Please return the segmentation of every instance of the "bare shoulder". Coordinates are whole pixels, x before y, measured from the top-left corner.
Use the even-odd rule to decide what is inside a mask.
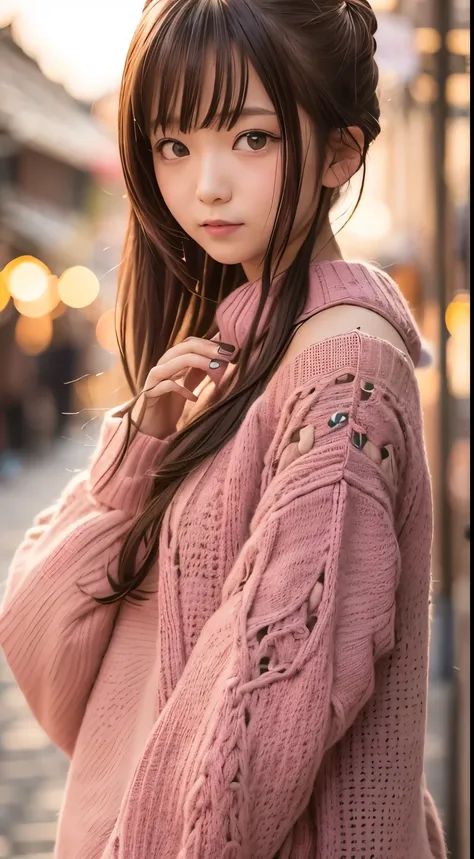
[[[291,360],[308,347],[324,340],[359,329],[362,333],[387,341],[408,357],[408,351],[402,338],[396,329],[383,317],[374,311],[361,307],[349,305],[341,305],[328,308],[311,317],[300,325],[297,329],[282,362],[284,364]]]

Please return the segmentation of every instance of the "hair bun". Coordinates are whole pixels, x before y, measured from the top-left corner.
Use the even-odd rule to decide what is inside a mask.
[[[378,27],[377,19],[369,0],[343,0],[343,4],[347,9],[349,11],[353,11],[359,13],[363,17],[367,24],[371,35],[374,37]]]

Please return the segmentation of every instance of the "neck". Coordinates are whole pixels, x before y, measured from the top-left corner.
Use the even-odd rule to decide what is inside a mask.
[[[341,250],[328,219],[323,229],[317,238],[313,249],[312,262],[332,262],[342,260],[343,256]]]
[[[332,229],[328,218],[316,240],[312,253],[311,262],[331,262],[343,259],[341,250]],[[300,236],[296,237],[289,243],[275,276],[287,270],[294,260],[304,240],[304,236]],[[254,265],[253,263],[243,264],[243,268],[248,281],[253,282],[261,278],[263,271],[263,262],[259,265]]]

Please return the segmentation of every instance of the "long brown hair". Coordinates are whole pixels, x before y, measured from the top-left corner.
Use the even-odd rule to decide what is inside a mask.
[[[179,106],[181,131],[217,123],[219,127],[232,127],[238,119],[246,99],[249,64],[253,66],[273,104],[280,124],[283,150],[282,186],[277,215],[263,265],[261,301],[231,383],[222,387],[205,410],[174,437],[156,473],[146,509],[134,519],[120,549],[117,578],[106,574],[113,593],[98,601],[108,603],[127,597],[145,599],[141,586],[157,557],[159,534],[166,509],[184,478],[235,434],[253,401],[260,395],[287,348],[296,318],[303,308],[308,290],[308,273],[315,241],[338,194],[323,186],[319,176],[314,190],[315,212],[309,231],[293,262],[278,281],[274,312],[256,342],[259,318],[269,294],[272,279],[288,243],[297,208],[304,160],[298,106],[311,118],[320,164],[324,159],[330,134],[357,125],[365,134],[360,166],[365,171],[366,150],[379,133],[378,72],[374,59],[376,20],[367,0],[173,0],[149,0],[133,38],[124,69],[119,108],[119,145],[130,205],[130,215],[119,282],[119,342],[125,374],[135,398],[143,387],[149,370],[170,347],[187,336],[210,337],[215,333],[214,315],[218,303],[246,279],[240,266],[224,266],[208,258],[202,248],[185,234],[166,207],[155,178],[150,140],[152,117],[164,128]],[[205,117],[201,118],[200,93],[209,50],[215,59],[215,80],[213,96]],[[121,464],[134,431],[131,421],[132,400],[125,413],[128,424],[127,440],[115,467]],[[257,346],[260,361],[248,361]]]

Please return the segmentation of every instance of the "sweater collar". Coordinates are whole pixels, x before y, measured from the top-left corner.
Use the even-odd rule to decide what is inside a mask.
[[[311,264],[309,272],[309,289],[303,312],[295,321],[296,325],[323,309],[340,304],[353,304],[373,310],[388,320],[398,330],[416,367],[424,362],[420,335],[407,303],[394,281],[384,272],[367,264],[337,260]],[[236,289],[220,303],[216,313],[216,320],[219,331],[219,339],[234,346],[239,351],[244,344],[257,310],[261,293],[261,280],[246,283]],[[272,298],[278,279],[275,279],[259,322],[258,333],[263,329],[271,309]]]

